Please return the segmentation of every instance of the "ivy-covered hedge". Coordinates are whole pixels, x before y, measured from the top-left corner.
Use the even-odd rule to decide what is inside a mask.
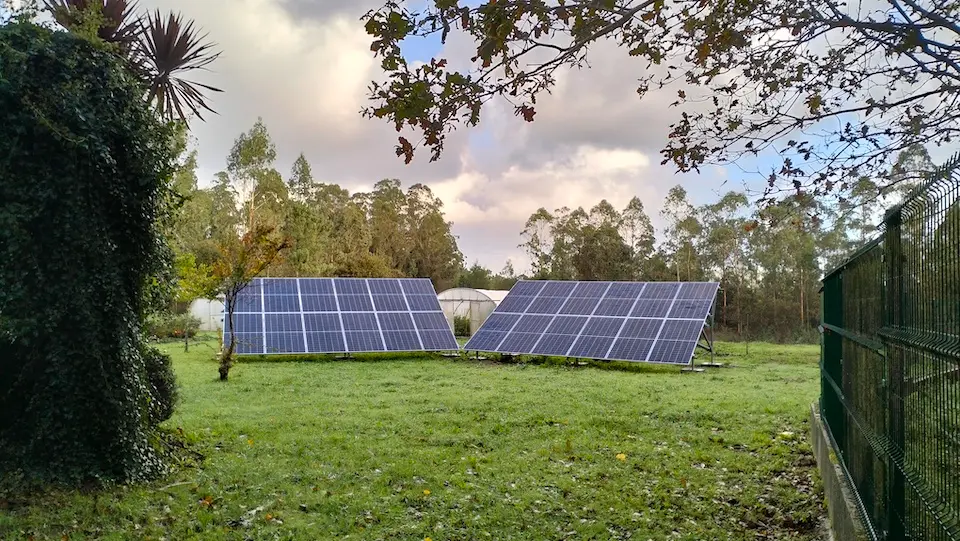
[[[162,466],[149,442],[156,423],[170,414],[157,404],[159,396],[172,396],[167,363],[153,357],[149,373],[144,359],[155,354],[146,351],[141,331],[145,287],[159,265],[163,244],[156,231],[157,216],[173,164],[170,126],[161,122],[143,98],[143,90],[117,57],[102,47],[72,35],[21,22],[0,26],[0,234],[0,473],[22,481],[79,483],[94,480],[137,480],[153,474]]]

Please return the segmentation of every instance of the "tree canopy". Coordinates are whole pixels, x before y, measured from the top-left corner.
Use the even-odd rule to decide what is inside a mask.
[[[396,151],[409,163],[418,147],[429,149],[433,161],[442,155],[446,135],[461,125],[474,126],[480,122],[483,104],[495,96],[506,97],[525,121],[535,121],[537,98],[554,87],[558,69],[587,67],[593,44],[611,39],[642,68],[636,87],[640,100],[652,92],[672,92],[677,115],[662,149],[663,164],[673,163],[679,171],[697,171],[702,165],[729,163],[751,155],[767,155],[779,162],[767,172],[767,196],[774,197],[782,190],[820,194],[849,191],[863,175],[877,179],[878,190],[888,190],[902,178],[890,174],[889,164],[896,154],[919,143],[936,146],[952,143],[960,126],[960,3],[952,0],[895,0],[849,5],[839,0],[722,0],[711,2],[700,0],[491,0],[478,5],[452,0],[431,0],[419,9],[408,9],[403,2],[391,0],[365,16],[366,31],[372,36],[371,49],[387,75],[387,82],[373,82],[364,115],[390,121],[399,132],[408,127],[422,136],[416,143],[401,135]],[[401,41],[438,34],[444,42],[454,32],[473,42],[475,53],[466,69],[453,69],[448,58],[436,58],[424,63],[409,63],[401,51]]]

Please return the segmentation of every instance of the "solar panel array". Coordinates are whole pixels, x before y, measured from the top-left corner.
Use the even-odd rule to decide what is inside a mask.
[[[720,284],[713,282],[620,282],[525,280],[518,282],[465,346],[465,350],[514,354],[525,354],[677,364],[688,364],[691,360],[707,317],[711,311]]]
[[[414,278],[392,279],[336,278],[257,278],[239,293],[235,301],[236,354],[343,353],[390,351],[446,351],[459,349],[451,328],[441,310],[434,287],[429,279]],[[224,344],[229,340],[230,322],[225,314]]]

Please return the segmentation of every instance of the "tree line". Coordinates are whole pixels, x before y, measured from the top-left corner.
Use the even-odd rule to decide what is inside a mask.
[[[715,313],[718,329],[732,339],[815,340],[820,308],[819,281],[823,273],[868,239],[884,206],[916,185],[915,178],[934,167],[924,147],[916,145],[902,152],[889,176],[902,179],[884,188],[865,176],[852,183],[839,203],[801,193],[763,206],[754,205],[746,193],[731,190],[713,202],[694,207],[681,185],[670,189],[658,213],[665,227],[657,232],[642,202],[634,196],[622,210],[603,199],[590,208],[539,209],[530,216],[520,233],[521,245],[532,266],[519,276],[510,261],[497,273],[476,263],[468,267],[444,212],[443,202],[423,183],[404,189],[399,179],[382,179],[368,192],[351,193],[337,184],[316,181],[305,155],[299,155],[286,179],[276,168],[276,149],[261,119],[238,137],[226,159],[226,165],[210,188],[199,188],[196,173],[197,152],[187,153],[184,139],[181,164],[172,184],[184,201],[169,237],[177,257],[184,302],[212,289],[191,287],[223,261],[225,240],[262,227],[285,240],[283,254],[261,266],[263,276],[429,277],[439,292],[453,286],[508,290],[518,278],[579,280],[717,281],[722,285]]]
[[[900,154],[888,176],[896,181],[885,187],[863,176],[848,188],[848,196],[833,204],[805,193],[789,197],[768,205],[754,205],[744,192],[730,191],[709,204],[693,206],[684,187],[676,186],[669,191],[659,212],[665,227],[657,234],[642,202],[634,196],[622,210],[603,199],[590,208],[537,209],[525,223],[521,246],[533,264],[528,277],[540,279],[577,280],[715,281],[721,286],[715,313],[717,328],[724,337],[732,339],[787,341],[816,341],[820,312],[819,279],[872,236],[884,208],[902,198],[916,186],[918,177],[934,168],[926,149],[916,144]],[[484,287],[490,282],[474,267],[460,277],[463,285]]]
[[[206,271],[214,266],[222,256],[221,245],[241,232],[264,228],[289,241],[281,257],[274,259],[263,271],[264,276],[332,276],[365,277],[420,276],[431,278],[438,290],[453,286],[462,266],[463,257],[443,211],[443,202],[424,184],[415,184],[404,190],[398,179],[383,179],[369,192],[351,193],[337,184],[317,182],[303,153],[298,157],[286,179],[276,168],[276,149],[262,120],[258,120],[251,129],[238,137],[226,159],[226,168],[218,174],[210,188],[198,188],[196,152],[185,153],[173,182],[175,190],[184,200],[178,218],[168,234],[178,257],[181,275]]]

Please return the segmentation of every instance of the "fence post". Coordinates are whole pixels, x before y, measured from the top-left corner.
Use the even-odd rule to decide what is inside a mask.
[[[886,516],[886,539],[893,540],[905,539],[905,481],[903,472],[896,464],[897,459],[903,459],[905,425],[903,396],[904,382],[904,361],[903,350],[897,346],[889,347],[884,340],[886,372],[885,377],[886,381],[885,390],[887,401],[887,435],[892,446],[891,452],[887,459],[888,482],[886,498],[889,506]],[[884,241],[884,271],[887,283],[883,325],[888,328],[897,328],[902,326],[902,313],[904,302],[903,266],[904,262],[901,240],[902,209],[898,209],[885,217]]]

